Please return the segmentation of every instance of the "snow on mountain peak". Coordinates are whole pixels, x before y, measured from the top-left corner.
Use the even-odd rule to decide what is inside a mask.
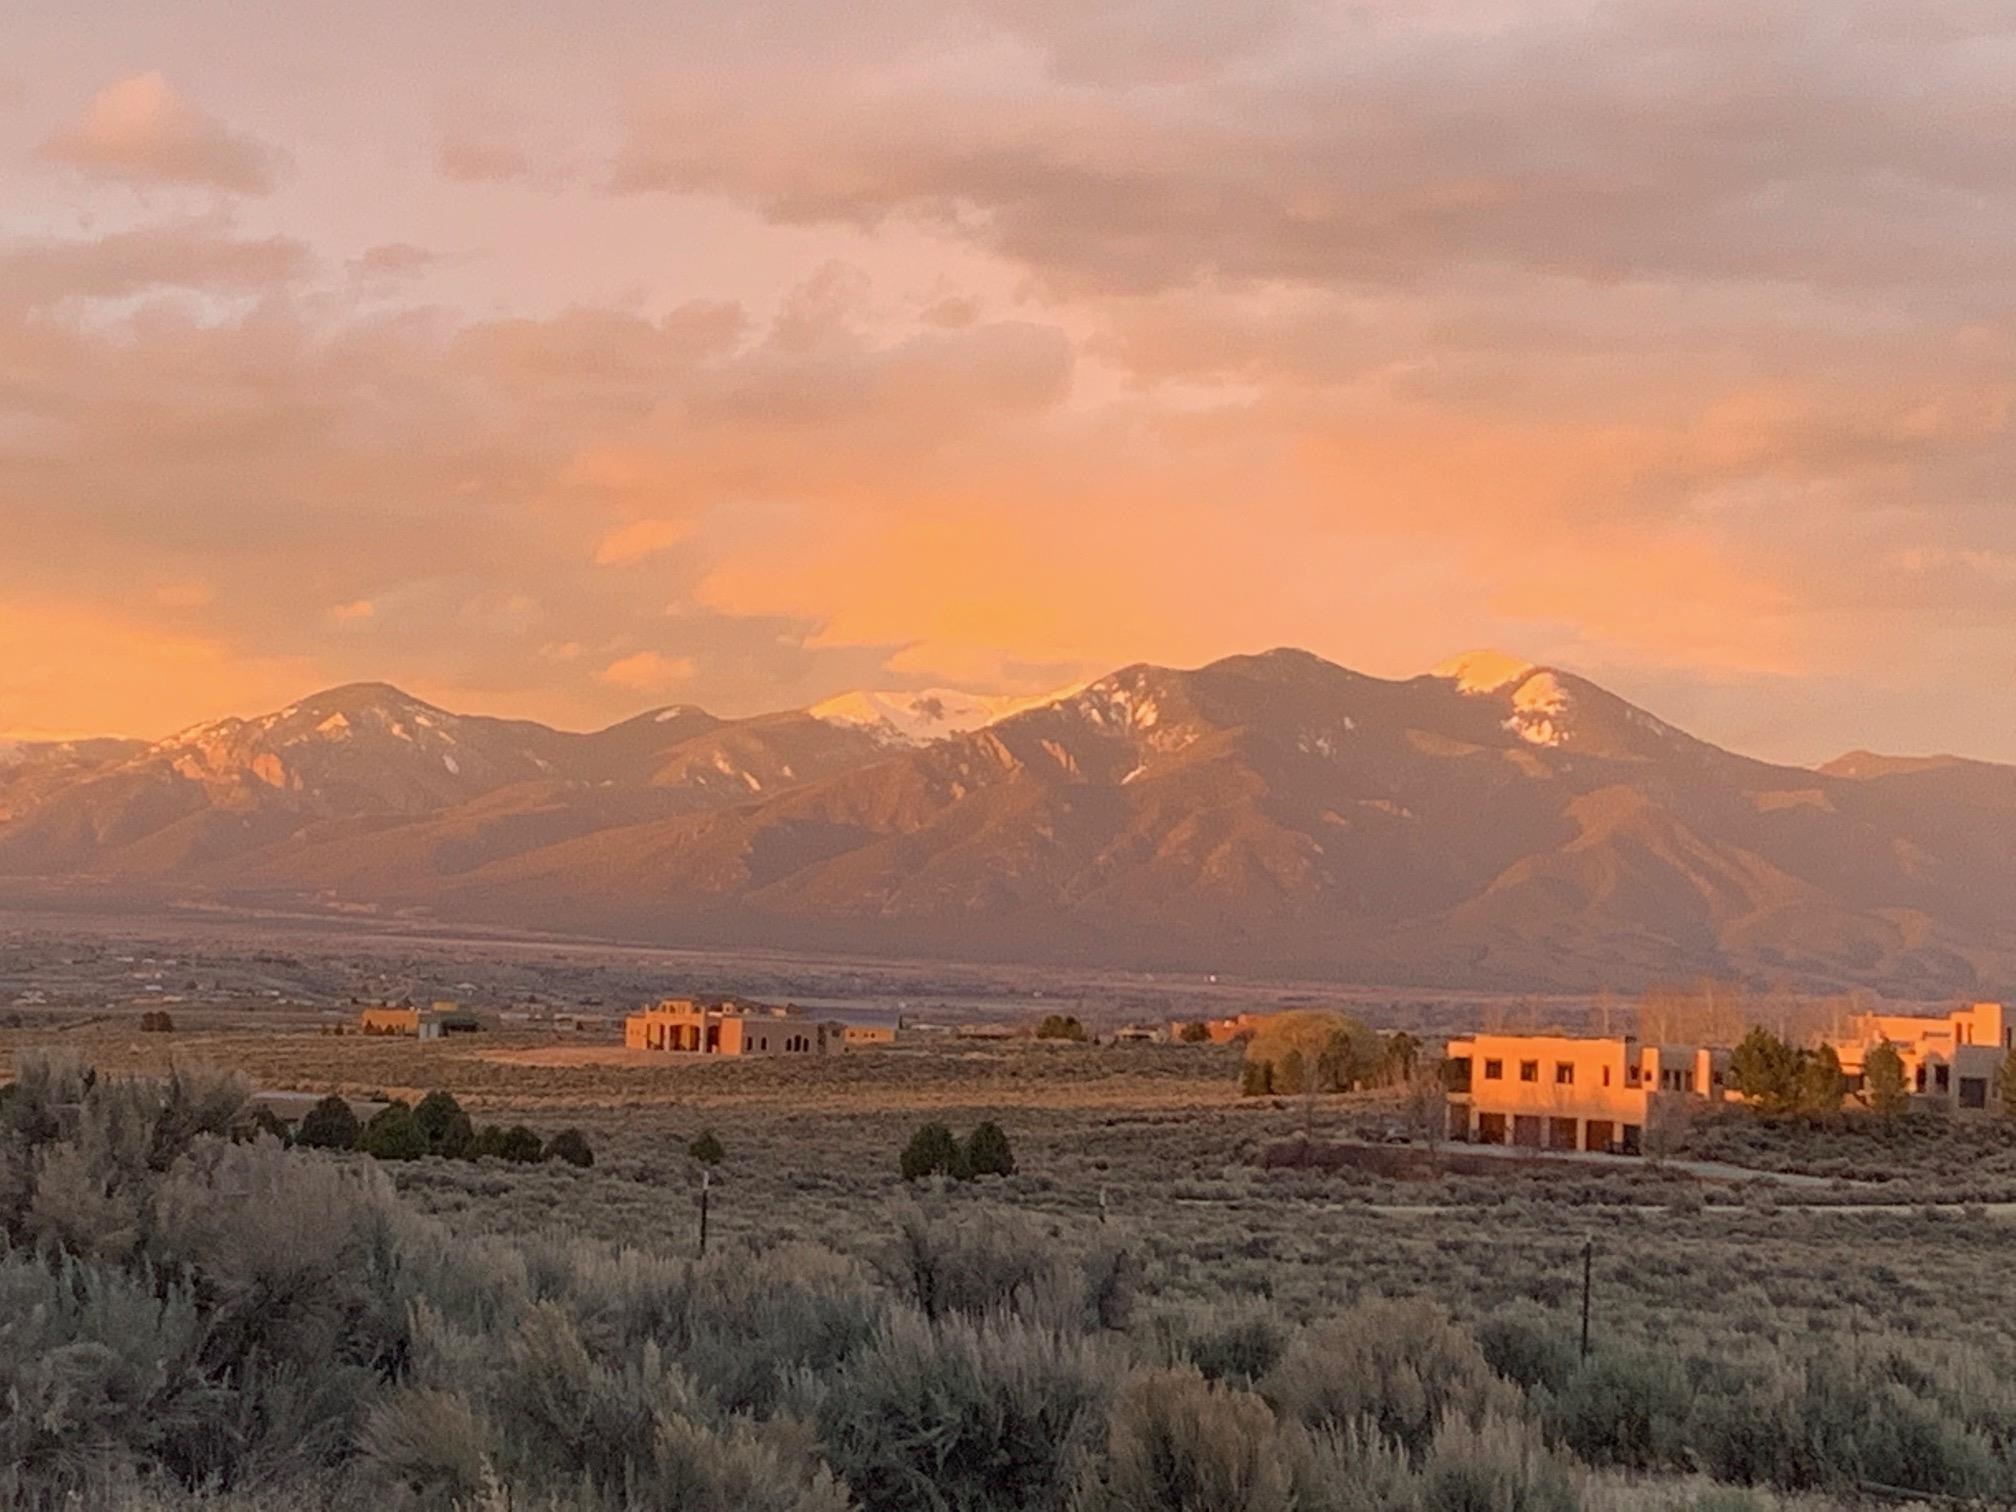
[[[1529,677],[1538,670],[1533,664],[1498,650],[1481,649],[1462,653],[1443,662],[1433,668],[1430,675],[1455,682],[1460,692],[1467,694],[1483,694],[1497,691]]]
[[[978,729],[1024,710],[1054,701],[1059,695],[1022,696],[978,694],[939,688],[907,691],[849,691],[814,705],[807,712],[826,723],[868,730],[894,744],[918,744]]]
[[[1568,734],[1562,720],[1569,707],[1568,693],[1558,677],[1550,672],[1540,671],[1524,677],[1512,695],[1513,713],[1504,726],[1532,745],[1557,746],[1563,744]]]

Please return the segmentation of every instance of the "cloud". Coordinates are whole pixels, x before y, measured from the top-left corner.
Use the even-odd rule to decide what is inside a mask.
[[[728,73],[700,53],[636,108],[612,174],[619,190],[727,194],[782,222],[870,225],[908,217],[980,242],[1062,288],[1143,292],[1225,279],[1408,288],[1443,271],[1484,265],[1593,280],[1712,276],[1894,286],[1946,273],[1980,287],[1993,279],[2015,222],[2016,169],[1998,146],[2016,111],[1985,88],[1987,61],[2016,55],[2016,17],[1990,7],[1940,6],[1941,22],[1903,26],[1886,0],[1847,0],[1822,19],[1802,6],[1757,10],[1738,1],[1627,0],[1606,6],[1274,7],[1232,47],[1183,33],[1185,18],[1160,5],[1100,5],[1075,18],[1049,6],[985,5],[957,43],[941,31],[880,34],[887,58],[870,67],[842,48],[827,67],[802,54]],[[1126,67],[1160,39],[1188,60],[1144,85]]]
[[[52,135],[43,145],[43,156],[90,175],[142,185],[171,184],[205,187],[238,194],[261,195],[271,193],[285,164],[284,155],[200,110],[177,93],[160,72],[133,75],[109,85],[94,98],[81,121]]]
[[[694,660],[684,657],[667,657],[655,651],[642,651],[617,659],[605,667],[599,675],[603,682],[649,695],[692,680],[697,670]]]
[[[300,280],[314,270],[316,259],[307,244],[282,234],[253,239],[233,234],[226,220],[214,216],[152,223],[93,237],[0,242],[0,304],[39,306],[73,298],[120,298],[169,288],[224,294],[263,294]]]
[[[597,564],[608,566],[633,565],[690,539],[696,530],[691,521],[644,519],[620,527],[603,538],[596,548],[594,559]]]
[[[1799,690],[1865,686],[1866,741],[1932,742],[2011,755],[2007,626],[2015,621],[2016,331],[2005,280],[2016,251],[2016,168],[2006,153],[2016,16],[1969,0],[1763,8],[1727,0],[1433,0],[1376,7],[1270,0],[1212,11],[1181,0],[899,0],[867,8],[751,0],[668,11],[645,37],[598,19],[498,104],[373,124],[385,169],[367,202],[319,180],[237,217],[97,221],[0,245],[0,601],[36,593],[149,634],[199,638],[224,662],[278,657],[327,681],[384,676],[447,697],[582,724],[627,714],[653,678],[727,712],[777,708],[900,673],[1030,686],[1143,658],[1184,663],[1282,641],[1395,675],[1481,642],[1592,670],[1754,741]],[[427,31],[443,90],[488,73],[474,34],[446,21]],[[620,130],[600,172],[557,181],[555,138]],[[656,279],[599,255],[623,239],[677,250]],[[552,190],[534,226],[523,194],[445,191],[439,174]],[[326,605],[376,604],[370,634],[341,633]],[[155,604],[154,584],[210,586],[204,605]],[[145,689],[105,685],[106,709],[153,708]],[[361,59],[358,98],[393,79]]]
[[[388,242],[371,246],[348,263],[349,270],[355,278],[380,282],[396,282],[430,271],[440,260],[437,254],[425,248],[405,242]]]

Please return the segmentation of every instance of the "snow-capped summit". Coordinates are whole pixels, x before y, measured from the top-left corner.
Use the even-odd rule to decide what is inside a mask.
[[[976,694],[952,689],[938,688],[906,691],[849,691],[811,706],[809,715],[829,724],[866,730],[891,745],[916,745],[981,728],[1020,712],[1056,701],[1074,690],[1064,690],[1036,696]]]

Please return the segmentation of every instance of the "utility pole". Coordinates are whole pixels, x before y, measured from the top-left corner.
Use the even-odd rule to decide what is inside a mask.
[[[1580,1357],[1585,1361],[1589,1355],[1590,1341],[1591,1290],[1594,1241],[1592,1235],[1585,1239],[1583,1254],[1583,1270],[1581,1308]]]
[[[711,1169],[703,1166],[699,1216],[699,1253],[703,1258],[707,1250],[708,1234],[709,1197],[711,1185]],[[1585,1289],[1585,1344],[1584,1351],[1586,1355],[1586,1286]]]

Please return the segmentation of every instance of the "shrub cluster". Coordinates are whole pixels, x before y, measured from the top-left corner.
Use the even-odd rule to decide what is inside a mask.
[[[963,1143],[943,1123],[931,1122],[919,1127],[901,1154],[899,1165],[903,1180],[915,1181],[934,1176],[944,1176],[959,1180],[971,1180],[981,1176],[1005,1176],[1014,1174],[1016,1166],[1009,1140],[999,1125],[991,1121],[982,1121]]]
[[[144,1033],[173,1033],[175,1026],[172,1017],[166,1010],[148,1010],[141,1014],[139,1022],[140,1031]]]
[[[698,1262],[556,1235],[526,1241],[455,1233],[405,1207],[380,1168],[251,1134],[242,1080],[182,1069],[161,1082],[97,1078],[74,1063],[24,1055],[0,1105],[0,1506],[148,1512],[563,1512],[850,1512],[1574,1512],[1618,1506],[1594,1475],[1687,1467],[1729,1483],[1811,1489],[1838,1505],[1861,1483],[2005,1506],[2015,1494],[2016,1397],[1982,1363],[1886,1344],[1796,1353],[1782,1340],[1746,1359],[1706,1359],[1673,1342],[1607,1344],[1583,1360],[1553,1314],[1530,1302],[1468,1329],[1429,1302],[1365,1299],[1304,1323],[1262,1304],[1144,1315],[1131,1243],[1106,1227],[1074,1231],[948,1192],[908,1206],[880,1253],[856,1258],[807,1244],[722,1248]],[[458,1122],[440,1102],[403,1120],[414,1139],[452,1140]],[[1763,1507],[1725,1490],[1663,1506]]]
[[[1090,1038],[1081,1021],[1073,1015],[1051,1014],[1044,1017],[1037,1025],[1034,1031],[1034,1037],[1041,1040],[1052,1040],[1084,1043]]]
[[[579,1167],[592,1167],[595,1157],[584,1135],[574,1128],[563,1129],[546,1141],[524,1125],[475,1127],[452,1094],[436,1090],[425,1095],[416,1106],[394,1098],[368,1120],[360,1123],[346,1098],[333,1094],[322,1099],[302,1118],[293,1141],[309,1148],[361,1152],[382,1160],[410,1160],[432,1155],[450,1159],[496,1158],[519,1164],[558,1160]]]

